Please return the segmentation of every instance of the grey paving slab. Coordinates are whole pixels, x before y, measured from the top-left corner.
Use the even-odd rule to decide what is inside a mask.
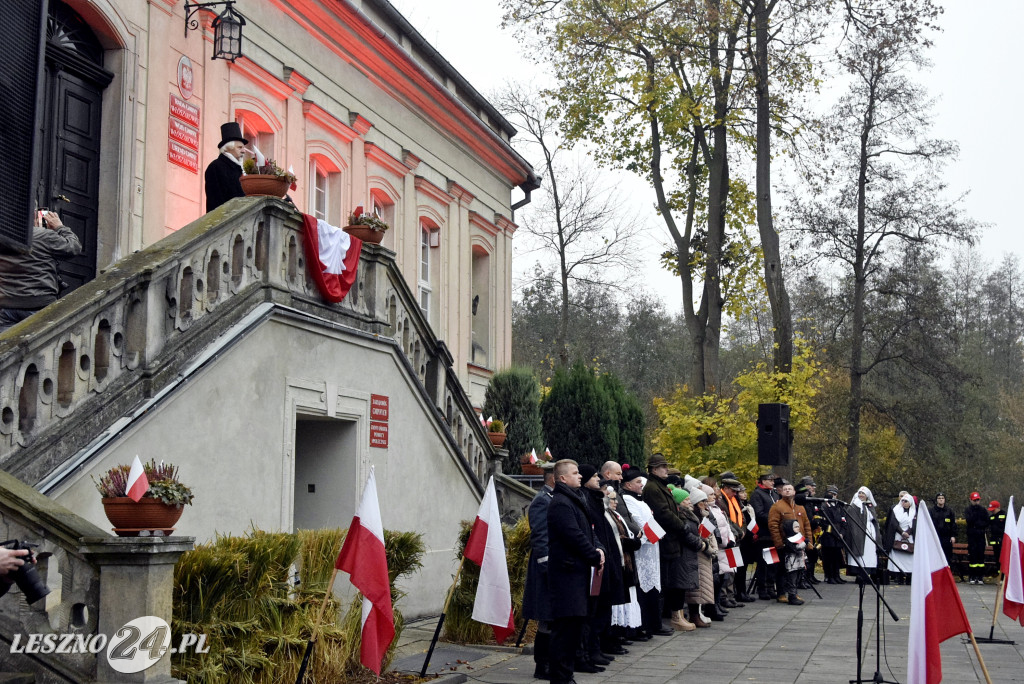
[[[844,684],[856,675],[856,631],[858,592],[855,584],[837,586],[818,585],[823,598],[804,596],[808,603],[799,607],[762,600],[731,612],[724,622],[714,622],[711,628],[659,638],[630,646],[630,653],[617,658],[604,673],[576,675],[579,684],[665,684],[669,682],[699,682],[703,684],[739,684],[745,682],[771,682],[775,684]],[[887,681],[905,682],[911,594],[907,587],[888,587],[885,596],[901,620],[893,622],[884,609],[879,633],[873,598],[865,604],[862,640],[862,678],[869,681],[876,669],[876,634],[884,638],[878,669]],[[471,680],[495,684],[520,684],[533,681],[533,656],[521,654],[520,650],[440,644],[432,659],[432,672],[461,672]],[[993,680],[996,684],[1024,683],[1024,628],[1000,615],[994,637],[1017,640],[1015,645],[980,644],[981,651]],[[956,636],[942,645],[944,681],[955,684],[985,682],[970,643]],[[437,619],[433,619],[409,622],[400,640],[395,670],[419,671]],[[997,587],[960,584],[958,588],[976,635],[988,636]]]

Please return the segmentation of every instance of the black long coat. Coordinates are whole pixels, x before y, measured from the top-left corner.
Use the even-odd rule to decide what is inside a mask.
[[[766,548],[774,545],[768,523],[768,518],[771,508],[780,498],[775,489],[767,489],[757,486],[752,491],[750,495],[750,502],[755,512],[755,517],[758,528],[757,539],[761,548]]]
[[[666,535],[658,543],[662,565],[663,589],[673,589],[692,590],[697,588],[699,581],[698,554],[704,545],[697,531],[698,523],[696,516],[691,513],[685,514],[680,513],[671,492],[667,489],[667,482],[650,473],[643,491],[643,499],[651,507],[654,518],[666,531]]]
[[[548,570],[549,588],[549,602],[553,618],[566,617],[585,617],[588,613],[588,604],[591,569],[599,566],[601,561],[600,546],[591,526],[583,501],[576,491],[559,481],[548,508],[549,566]]]
[[[965,512],[965,518],[967,534],[968,553],[983,554],[986,546],[986,531],[990,522],[987,510],[980,505],[972,502],[967,508]]]
[[[552,619],[548,589],[549,538],[548,533],[548,509],[553,496],[553,491],[545,485],[532,501],[528,511],[528,518],[531,534],[531,550],[525,583],[522,612],[524,620],[534,619],[540,621],[547,621]]]
[[[618,543],[618,531],[612,529],[604,513],[604,494],[599,490],[583,488],[579,491],[585,502],[589,517],[599,544],[605,549],[606,559],[599,602],[606,605],[618,605],[628,602],[623,580],[623,562]]]
[[[242,168],[223,154],[219,154],[207,167],[205,171],[206,211],[211,211],[233,198],[246,196],[241,186],[240,179],[242,175]]]

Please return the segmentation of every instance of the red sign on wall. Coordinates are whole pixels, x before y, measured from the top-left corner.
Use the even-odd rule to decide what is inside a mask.
[[[389,418],[389,396],[371,394],[371,420],[387,422]]]
[[[370,448],[388,448],[388,423],[380,422],[370,421]]]
[[[199,159],[197,151],[188,148],[173,140],[168,140],[168,160],[173,163],[189,170],[194,173],[198,173],[199,167]]]
[[[169,106],[171,116],[191,125],[198,128],[200,124],[200,112],[199,108],[170,93]]]
[[[177,142],[191,149],[198,151],[199,147],[199,131],[196,129],[182,123],[171,116],[169,119],[169,139]]]

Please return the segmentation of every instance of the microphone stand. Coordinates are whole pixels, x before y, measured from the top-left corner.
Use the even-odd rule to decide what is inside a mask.
[[[893,620],[899,622],[899,617],[885,599],[880,589],[871,578],[866,568],[852,549],[842,533],[836,537],[841,541],[847,553],[848,560],[853,559],[860,571],[858,582],[859,595],[857,619],[857,637],[856,641],[857,655],[857,674],[856,679],[849,680],[849,684],[861,684],[865,682],[872,682],[878,684],[899,684],[884,679],[880,671],[880,607],[884,604]],[[876,595],[876,667],[873,677],[869,679],[862,679],[862,641],[863,619],[863,599],[865,591],[865,582],[871,586]],[[857,519],[852,515],[847,515],[846,520],[854,522],[865,535],[865,539],[869,538],[867,528]],[[847,504],[836,500],[836,504],[830,506],[836,508],[842,505],[844,512]]]

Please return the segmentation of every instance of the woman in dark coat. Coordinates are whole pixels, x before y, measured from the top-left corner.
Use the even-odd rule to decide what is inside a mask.
[[[623,583],[623,561],[618,539],[618,531],[612,528],[605,516],[604,492],[600,488],[597,467],[583,463],[579,468],[583,484],[580,493],[585,502],[590,520],[599,543],[605,549],[606,559],[600,593],[596,600],[589,628],[584,630],[584,639],[589,659],[595,664],[602,665],[612,662],[602,655],[602,645],[608,646],[608,639],[612,616],[612,606],[626,603],[628,599]],[[609,647],[608,653],[614,655],[624,651],[620,648]]]
[[[666,535],[659,543],[661,556],[662,590],[667,608],[672,612],[672,625],[675,630],[692,631],[696,627],[684,618],[682,609],[686,606],[685,592],[698,587],[698,567],[697,554],[707,546],[698,534],[696,517],[688,518],[681,517],[674,498],[667,485],[668,465],[663,455],[654,453],[649,462],[650,475],[643,491],[643,498],[651,508],[654,518],[666,530]]]

